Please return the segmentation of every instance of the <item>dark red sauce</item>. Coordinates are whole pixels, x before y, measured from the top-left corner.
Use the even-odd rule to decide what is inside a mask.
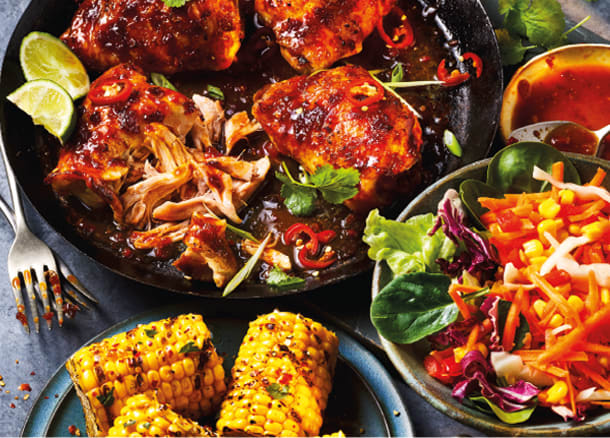
[[[598,141],[597,136],[587,129],[577,125],[570,124],[557,127],[547,135],[543,142],[553,146],[561,151],[580,153],[590,155],[595,154]]]
[[[603,159],[610,160],[610,134],[604,137],[600,143],[599,148],[598,156]]]
[[[545,121],[562,120],[573,121],[593,130],[597,130],[610,123],[610,66],[593,65],[573,66],[566,68],[555,67],[552,61],[549,65],[549,73],[542,78],[532,83],[522,80],[518,85],[518,100],[513,112],[513,119],[512,130],[531,124]]]

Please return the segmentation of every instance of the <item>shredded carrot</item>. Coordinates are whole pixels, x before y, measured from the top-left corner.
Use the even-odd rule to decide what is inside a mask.
[[[605,324],[610,324],[610,306],[605,306],[592,315],[581,325],[575,328],[569,333],[563,337],[550,348],[538,357],[538,363],[543,364],[548,363],[564,355],[580,342],[585,341],[589,334]]]
[[[556,290],[551,284],[539,274],[533,271],[529,277],[532,284],[536,285],[540,291],[544,293],[549,299],[556,303],[559,311],[563,316],[571,321],[576,325],[580,325],[581,323],[579,315],[575,311],[568,303],[566,299],[560,294]]]
[[[537,361],[538,357],[543,354],[545,350],[537,349],[524,349],[520,350],[517,350],[512,353],[518,354],[524,362]],[[588,355],[582,351],[576,352],[567,352],[561,359],[566,362],[587,362],[589,359]]]
[[[550,320],[555,313],[557,309],[557,304],[553,302],[547,302],[547,305],[545,306],[540,324],[542,327],[546,327],[548,324]]]
[[[610,381],[609,381],[598,373],[596,372],[586,365],[581,363],[574,363],[574,367],[581,373],[592,380],[604,389],[610,391]]]
[[[563,182],[564,176],[564,164],[561,160],[557,162],[553,163],[552,167],[551,172],[552,177],[561,182]],[[558,201],[559,195],[559,189],[553,186],[552,191],[552,198]]]
[[[523,199],[529,201],[543,201],[551,196],[551,191],[545,192],[528,193],[512,194],[505,194],[505,198],[508,200],[513,200]]]
[[[517,292],[507,315],[502,340],[502,345],[505,351],[510,351],[513,349],[516,330],[519,325],[519,317],[525,291],[521,286]]]
[[[482,207],[489,209],[491,211],[501,210],[514,207],[516,203],[517,199],[505,199],[507,198],[501,199],[497,198],[479,197],[478,201]]]
[[[569,395],[571,408],[573,413],[576,414],[575,391],[571,381],[571,376],[569,372],[568,373],[566,377],[566,382],[568,387],[568,391]]]
[[[567,216],[567,220],[572,223],[579,222],[587,219],[598,214],[605,207],[606,203],[602,200],[598,200],[591,203],[591,205],[585,209],[582,213]]]
[[[581,346],[581,347],[584,351],[606,355],[610,355],[610,346],[606,346],[601,344],[589,342],[584,342]]]
[[[471,314],[469,309],[466,303],[464,302],[457,289],[458,284],[454,283],[450,287],[448,292],[451,297],[457,306],[462,316],[465,320],[470,318]]]
[[[533,362],[528,364],[528,366],[535,369],[551,375],[560,378],[564,378],[568,375],[568,371],[553,365],[549,366],[539,365]]]
[[[455,283],[454,290],[466,294],[472,293],[478,291],[482,289],[481,287],[459,284]]]
[[[600,186],[602,183],[606,175],[606,172],[602,169],[598,167],[596,172],[595,174],[588,184],[588,185],[593,186]]]
[[[471,351],[475,349],[475,344],[477,343],[479,336],[480,332],[480,328],[479,324],[476,324],[469,335],[466,345],[466,351]]]
[[[599,307],[600,297],[599,290],[595,274],[592,270],[588,272],[588,284],[589,292],[587,296],[585,301],[585,305],[588,310],[592,315]]]
[[[610,409],[610,402],[600,401],[590,401],[590,403],[596,405],[601,406],[607,409]]]

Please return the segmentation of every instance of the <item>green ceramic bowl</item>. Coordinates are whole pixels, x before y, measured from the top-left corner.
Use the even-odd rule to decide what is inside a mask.
[[[596,434],[610,435],[610,411],[587,418],[584,422],[565,422],[557,415],[545,409],[537,409],[528,422],[516,425],[508,425],[494,417],[464,406],[451,396],[451,389],[428,375],[423,366],[423,360],[428,351],[426,343],[422,342],[411,345],[402,345],[391,342],[381,337],[382,344],[390,359],[405,380],[415,391],[436,408],[447,415],[461,422],[493,435],[532,436],[586,436]],[[484,180],[490,158],[466,166],[448,175],[424,191],[406,207],[397,219],[403,221],[414,215],[436,211],[437,205],[446,191],[451,188],[458,189],[461,182],[466,179],[472,178]],[[586,181],[592,177],[599,166],[610,173],[610,162],[598,158],[577,154],[567,154],[579,171],[582,181]],[[391,272],[385,262],[379,262],[375,265],[372,287],[373,298],[391,279]],[[605,188],[610,189],[610,177],[604,183]]]

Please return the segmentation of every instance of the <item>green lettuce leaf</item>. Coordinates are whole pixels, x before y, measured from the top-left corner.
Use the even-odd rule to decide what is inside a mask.
[[[380,215],[377,208],[368,214],[363,239],[369,246],[368,254],[370,258],[377,261],[384,260],[395,275],[417,272],[439,272],[438,266],[435,262],[438,258],[451,259],[457,248],[444,234],[440,229],[432,236],[428,236],[428,232],[434,224],[435,216],[431,213],[415,216],[409,219],[405,223],[386,219]]]

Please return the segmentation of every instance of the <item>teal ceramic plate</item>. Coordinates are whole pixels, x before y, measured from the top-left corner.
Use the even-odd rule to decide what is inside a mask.
[[[414,436],[405,405],[386,370],[372,354],[344,332],[335,330],[340,340],[339,357],[322,433],[331,433],[341,429],[348,436]],[[22,431],[22,436],[69,436],[68,427],[73,424],[84,433],[86,429],[83,412],[66,370],[63,365],[51,379],[32,408]],[[129,319],[110,328],[90,341],[94,342],[132,328],[139,324],[189,312],[201,313],[213,334],[213,341],[218,351],[225,354],[225,369],[228,373],[248,325],[250,318],[215,316],[201,303],[191,302],[180,305],[158,309]]]
[[[610,431],[610,412],[590,417],[582,422],[564,422],[556,415],[539,408],[528,422],[517,425],[508,425],[493,417],[462,405],[450,395],[452,390],[428,375],[423,366],[423,360],[428,351],[422,343],[410,345],[402,345],[391,342],[380,336],[382,344],[390,359],[405,380],[415,391],[436,408],[447,415],[459,421],[494,435],[531,436],[569,436],[608,435]],[[396,220],[404,221],[412,216],[435,211],[444,193],[450,188],[458,189],[460,182],[468,178],[483,179],[490,159],[486,159],[464,167],[440,180],[414,199]],[[593,157],[576,154],[566,154],[576,166],[583,181],[589,180],[599,166],[610,173],[610,162]],[[377,263],[374,271],[372,289],[373,298],[391,279],[391,272],[385,263]],[[610,190],[610,181],[607,177],[603,185]]]

